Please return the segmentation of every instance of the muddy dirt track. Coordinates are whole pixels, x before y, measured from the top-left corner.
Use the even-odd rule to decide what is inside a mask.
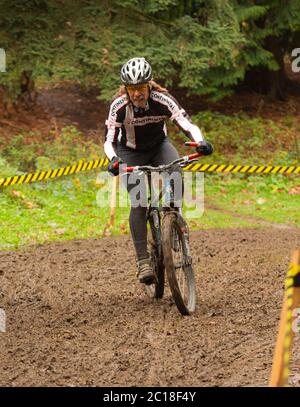
[[[50,244],[16,252],[0,252],[0,306],[5,309],[7,318],[6,333],[0,333],[1,370],[0,371],[0,386],[232,386],[267,386],[269,377],[283,293],[283,284],[292,249],[300,246],[300,229],[286,229],[271,228],[254,230],[214,230],[192,233],[191,238],[197,282],[198,306],[193,317],[181,317],[167,292],[163,300],[151,302],[145,295],[140,284],[135,281],[132,243],[129,237],[74,241]],[[291,379],[299,377],[300,355],[296,348],[293,355]]]

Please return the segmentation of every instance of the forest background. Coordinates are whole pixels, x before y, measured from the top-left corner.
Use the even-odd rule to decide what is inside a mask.
[[[155,80],[167,87],[189,113],[215,147],[215,155],[204,162],[257,165],[300,165],[299,130],[300,95],[298,52],[300,47],[300,3],[295,0],[207,0],[151,0],[75,1],[43,0],[13,1],[1,0],[0,5],[0,48],[5,51],[5,67],[0,74],[0,177],[72,164],[80,159],[89,160],[103,156],[104,121],[111,98],[119,86],[119,73],[121,65],[133,56],[144,56],[153,66]],[[110,234],[128,233],[127,210],[119,209],[114,227],[107,230],[107,212],[100,209],[96,197],[102,185],[94,171],[62,179],[25,186],[2,188],[0,192],[1,248],[7,249],[54,240],[61,240]],[[298,175],[251,176],[243,174],[211,174],[205,176],[205,215],[190,221],[191,228],[258,227],[273,224],[299,226],[300,183]],[[183,146],[184,136],[169,123],[169,134],[181,154],[187,151]]]

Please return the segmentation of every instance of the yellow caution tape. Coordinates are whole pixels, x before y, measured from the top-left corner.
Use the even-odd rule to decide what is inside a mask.
[[[241,172],[239,173],[262,174],[278,174],[276,173],[285,174],[292,174],[290,173],[300,174],[300,166],[261,166],[255,165],[253,166],[245,165],[219,164],[221,165],[213,164],[196,164],[190,164],[183,169],[187,171],[212,172],[217,172],[234,173]]]
[[[109,160],[105,158],[95,160],[86,162],[80,161],[72,165],[65,167],[40,171],[33,173],[18,175],[4,178],[0,178],[0,187],[4,187],[12,185],[17,185],[38,182],[63,176],[71,175],[77,173],[94,169],[107,167]],[[223,164],[206,164],[192,163],[183,168],[185,171],[200,172],[206,172],[210,173],[214,172],[221,173],[238,173],[261,174],[300,174],[300,166],[258,166]]]
[[[42,181],[51,178],[51,179],[63,176],[70,175],[77,173],[107,166],[109,161],[106,157],[101,159],[86,162],[80,161],[76,164],[65,167],[49,170],[38,171],[34,173],[25,174],[4,178],[0,178],[0,187],[3,187],[12,185],[32,183]]]

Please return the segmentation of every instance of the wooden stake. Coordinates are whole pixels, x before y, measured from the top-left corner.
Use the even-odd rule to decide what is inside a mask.
[[[113,183],[111,199],[110,210],[110,217],[109,226],[112,227],[114,226],[115,219],[116,205],[117,192],[119,183],[119,176],[117,176],[113,178]]]
[[[102,236],[107,236],[109,231],[114,225],[115,221],[116,203],[117,194],[119,182],[119,176],[115,176],[113,179],[112,191],[110,205],[110,216],[109,220],[105,226],[103,232]]]

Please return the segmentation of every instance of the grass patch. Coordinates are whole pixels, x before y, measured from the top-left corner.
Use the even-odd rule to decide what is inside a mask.
[[[108,209],[99,207],[97,200],[97,189],[95,185],[96,173],[94,172],[43,183],[9,187],[0,191],[0,203],[1,207],[0,216],[1,227],[0,244],[1,249],[14,249],[24,245],[46,243],[44,242],[95,237],[101,237],[108,220]],[[116,228],[110,233],[126,233],[126,226],[124,222],[125,211],[117,211]]]
[[[101,198],[96,187],[96,171],[58,180],[16,187],[12,186],[0,191],[0,220],[1,224],[0,247],[5,250],[18,248],[25,245],[41,244],[46,242],[95,237],[102,237],[109,220],[109,208],[110,196],[106,197],[106,206],[100,207],[98,202]],[[300,226],[299,210],[300,204],[300,182],[295,179],[287,179],[281,176],[280,184],[275,187],[271,178],[262,178],[251,176],[247,180],[225,174],[223,175],[205,175],[205,198],[206,204],[203,216],[194,215],[187,219],[192,230],[215,228],[261,227],[261,220],[278,223]],[[119,207],[116,211],[115,227],[106,231],[106,235],[116,235],[129,233],[128,220],[129,208]],[[288,194],[295,191],[296,195]]]
[[[215,182],[216,176],[212,176],[210,180],[207,175],[205,184],[208,201],[223,209],[237,214],[280,224],[286,224],[294,226],[300,226],[300,216],[299,212],[300,204],[300,181],[298,176],[281,176],[277,175],[263,176],[265,175],[257,176],[231,175],[223,175],[217,176],[219,179]]]
[[[90,171],[85,173],[30,185],[13,186],[0,189],[0,221],[1,227],[0,248],[4,250],[15,249],[25,245],[40,244],[47,242],[103,236],[104,232],[114,235],[129,233],[128,218],[129,208],[117,208],[115,226],[111,229],[105,229],[109,219],[109,195],[105,207],[99,207],[99,193],[101,185],[96,185],[97,171]],[[300,184],[299,175],[289,175],[205,174],[205,210],[202,217],[195,213],[188,220],[192,230],[213,228],[262,227],[262,221],[296,226],[300,226]],[[212,141],[216,147],[214,156],[204,158],[203,162],[247,164],[261,164],[296,165],[298,157],[289,132],[299,131],[289,123],[277,124],[258,118],[251,119],[244,116],[235,116],[231,117],[203,111],[193,118],[204,131],[206,137]],[[12,139],[10,145],[0,145],[0,178],[21,173],[25,171],[54,168],[74,163],[80,159],[91,160],[103,155],[102,149],[84,138],[72,125],[62,130],[60,134],[50,135],[49,141],[34,142],[35,135],[20,134]],[[188,150],[182,145],[186,138],[171,127],[171,138],[181,154],[186,154]]]

